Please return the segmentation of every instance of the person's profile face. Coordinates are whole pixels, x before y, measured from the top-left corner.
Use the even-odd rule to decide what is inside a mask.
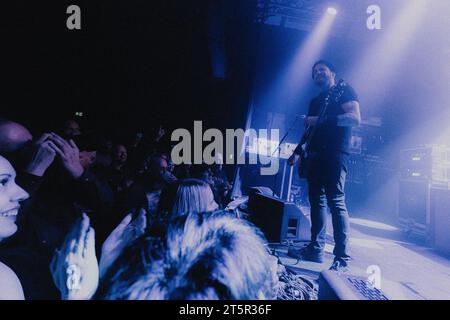
[[[162,174],[166,172],[168,167],[168,163],[167,162],[164,158],[160,158],[158,162],[158,172]]]
[[[202,172],[201,179],[206,182],[210,185],[213,185],[214,183],[212,171],[210,168],[209,168]]]
[[[168,164],[166,160],[162,157],[157,157],[155,158],[149,159],[146,165],[145,166],[145,171],[151,175],[149,176],[156,177],[154,178],[160,177],[160,178],[166,173]]]
[[[216,210],[220,207],[214,199],[214,195],[211,189],[209,187],[207,193],[206,198],[207,198],[206,200],[208,204],[208,205],[206,209],[207,212],[211,212]]]
[[[17,231],[16,219],[20,206],[20,202],[28,198],[28,193],[15,183],[16,172],[8,161],[4,158],[0,156],[0,241],[9,237]]]

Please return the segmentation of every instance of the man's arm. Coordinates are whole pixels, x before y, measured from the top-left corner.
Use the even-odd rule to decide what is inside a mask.
[[[102,209],[102,208],[108,210],[112,207],[114,200],[112,189],[110,187],[107,182],[99,178],[96,174],[89,170],[85,170],[81,177],[74,180],[74,190],[76,194],[74,198],[81,206],[87,210],[91,210],[98,211]]]
[[[324,123],[336,126],[346,127],[350,127],[359,126],[361,121],[360,106],[358,101],[350,101],[341,105],[345,113],[337,116],[329,115],[325,116],[322,123]],[[311,126],[315,126],[317,124],[318,118],[317,116],[308,116],[305,120],[305,127]]]
[[[358,101],[350,101],[343,104],[342,103],[342,107],[345,113],[341,115],[338,115],[336,121],[337,126],[348,127],[359,126],[361,122],[360,106]]]

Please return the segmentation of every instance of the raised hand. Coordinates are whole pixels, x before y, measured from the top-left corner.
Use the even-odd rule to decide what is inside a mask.
[[[83,174],[84,170],[82,166],[80,161],[79,150],[73,140],[69,140],[68,142],[56,134],[52,132],[50,138],[54,145],[54,150],[59,156],[64,167],[73,178],[79,178]]]
[[[102,250],[99,267],[100,271],[100,278],[104,275],[108,269],[120,255],[124,249],[140,236],[144,234],[147,223],[146,212],[141,208],[138,215],[135,219],[132,219],[132,213],[128,214],[112,232],[105,241],[102,247]]]
[[[156,141],[158,142],[165,134],[165,129],[161,126],[160,126],[157,134]]]
[[[89,219],[84,213],[83,216],[73,227],[66,237],[64,242],[60,250],[56,252],[51,262],[50,267],[54,282],[61,293],[62,299],[69,300],[86,300],[91,298],[94,294],[98,286],[99,278],[99,270],[95,250],[95,237],[93,228],[91,228]]]

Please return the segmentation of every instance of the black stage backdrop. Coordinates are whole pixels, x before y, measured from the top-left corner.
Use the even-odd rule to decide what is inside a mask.
[[[1,115],[23,122],[37,134],[43,130],[56,129],[63,119],[70,117],[76,112],[84,112],[82,121],[85,128],[106,130],[113,134],[126,131],[154,130],[160,124],[165,125],[168,130],[179,127],[192,127],[193,120],[203,120],[206,126],[220,128],[243,127],[247,110],[254,52],[255,32],[254,18],[256,2],[252,0],[244,1],[234,0],[218,1],[196,0],[187,1],[155,0],[111,1],[107,0],[85,1],[25,1],[20,0],[2,4],[0,23],[0,36],[2,40],[2,57],[0,64],[2,81],[1,94]],[[82,30],[70,30],[66,29],[67,7],[73,3],[81,7]],[[223,76],[218,77],[215,71],[213,52],[219,51],[226,69]],[[216,18],[212,24],[210,17],[215,14]]]

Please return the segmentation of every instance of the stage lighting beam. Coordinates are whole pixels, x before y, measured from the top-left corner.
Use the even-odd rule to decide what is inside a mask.
[[[311,68],[314,62],[321,58],[321,53],[327,42],[333,22],[335,19],[335,15],[328,14],[325,12],[314,28],[309,34],[299,48],[297,52],[293,57],[291,62],[287,64],[285,70],[275,82],[274,88],[265,100],[291,106],[296,106],[302,92],[302,88],[306,87],[310,80]]]
[[[327,13],[331,15],[337,15],[338,12],[336,8],[332,7],[328,7],[327,9]]]

